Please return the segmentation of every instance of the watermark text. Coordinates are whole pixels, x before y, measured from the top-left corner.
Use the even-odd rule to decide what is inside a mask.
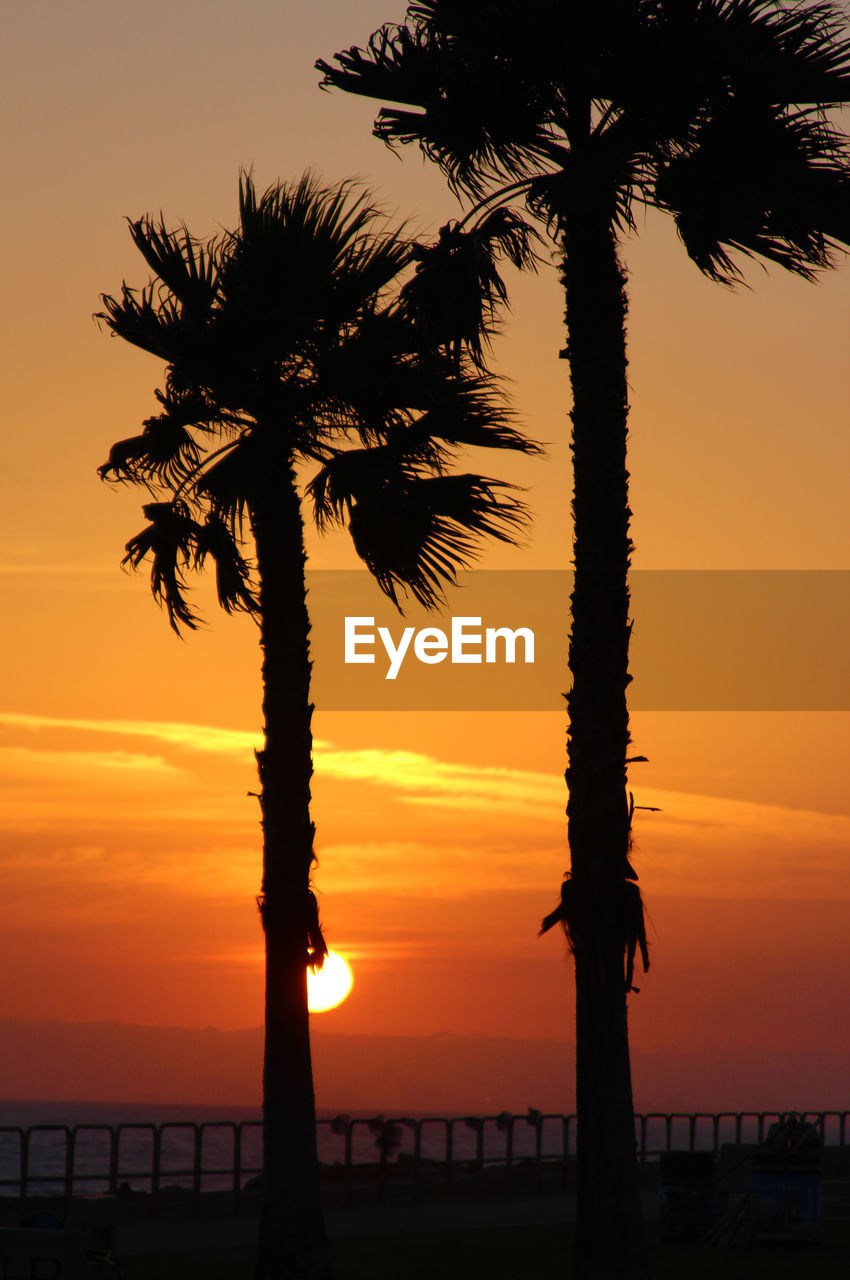
[[[452,617],[449,634],[437,627],[416,628],[409,626],[404,628],[397,643],[387,627],[375,627],[375,617],[345,616],[344,658],[345,664],[375,664],[378,639],[383,646],[388,662],[385,679],[395,681],[411,649],[416,660],[427,665],[434,665],[447,660],[452,664],[490,664],[501,662],[512,664],[517,662],[518,641],[522,641],[523,662],[534,664],[534,631],[529,628],[489,627],[482,629],[482,617]]]

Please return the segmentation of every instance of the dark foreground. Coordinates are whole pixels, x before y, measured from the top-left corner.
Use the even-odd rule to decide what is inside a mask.
[[[493,1280],[530,1280],[541,1275],[564,1275],[564,1259],[570,1255],[573,1228],[562,1223],[519,1226],[466,1230],[460,1229],[336,1238],[332,1244],[336,1280],[471,1280],[474,1276]],[[650,1227],[653,1280],[748,1280],[833,1280],[850,1272],[850,1221],[823,1223],[819,1245],[752,1248],[742,1239],[721,1250],[661,1243],[658,1228]],[[122,1268],[123,1280],[252,1280],[254,1256],[251,1247],[213,1252],[175,1253],[128,1258]]]
[[[575,1209],[572,1169],[555,1163],[515,1167],[508,1182],[505,1169],[425,1166],[412,1184],[396,1167],[359,1166],[352,1172],[331,1169],[324,1189],[336,1280],[536,1280],[545,1273],[568,1277]],[[727,1162],[712,1166],[714,1178],[695,1187],[681,1181],[683,1170],[668,1170],[664,1190],[657,1162],[643,1169],[642,1198],[655,1280],[833,1280],[850,1275],[850,1172],[845,1149],[824,1150],[820,1178],[821,1224],[816,1228],[817,1215],[791,1213],[805,1202],[792,1197],[780,1221],[784,1234],[798,1234],[799,1225],[817,1231],[818,1243],[752,1244],[751,1236],[760,1234],[759,1197],[752,1194],[750,1153],[738,1147]],[[118,1195],[80,1197],[72,1201],[0,1199],[0,1226],[18,1227],[35,1209],[51,1213],[71,1231],[85,1230],[89,1247],[109,1247],[121,1265],[122,1280],[253,1280],[260,1189],[251,1183],[238,1195],[163,1186],[155,1196],[120,1186]],[[686,1223],[694,1240],[702,1241],[709,1225],[713,1243],[674,1244],[662,1237],[661,1211],[668,1226]]]

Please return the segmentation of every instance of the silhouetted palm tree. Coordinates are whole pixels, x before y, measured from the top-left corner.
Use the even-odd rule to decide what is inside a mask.
[[[809,279],[850,241],[850,195],[846,143],[825,110],[850,98],[850,58],[840,8],[831,3],[778,4],[762,0],[495,0],[477,6],[462,0],[415,0],[403,26],[384,26],[365,47],[336,54],[336,65],[319,62],[324,84],[396,104],[380,110],[374,132],[389,144],[415,142],[443,169],[455,191],[475,198],[484,211],[524,192],[530,210],[543,218],[560,248],[573,401],[574,547],[567,782],[571,871],[556,915],[567,926],[576,963],[578,1158],[577,1278],[647,1274],[640,1222],[622,957],[642,941],[642,906],[629,859],[631,808],[627,796],[630,519],[627,470],[626,291],[618,245],[641,204],[670,213],[689,256],[710,278],[731,284],[741,277],[736,255],[765,259]],[[462,224],[452,224],[456,254],[462,253]]]
[[[311,731],[309,620],[306,597],[302,481],[320,527],[347,522],[358,553],[390,598],[407,589],[425,605],[434,604],[485,534],[510,542],[524,516],[509,487],[477,475],[450,474],[446,468],[461,445],[534,450],[514,429],[493,381],[463,358],[423,350],[398,298],[401,273],[412,257],[404,234],[387,230],[367,196],[346,184],[326,190],[307,175],[297,185],[272,187],[259,199],[249,178],[241,182],[238,230],[203,244],[149,217],[130,223],[131,236],[156,277],[146,288],[104,297],[100,318],[113,333],[167,362],[160,412],[146,421],[141,434],[116,443],[100,473],[104,479],[137,483],[149,489],[148,526],[128,542],[124,562],[136,567],[150,557],[152,588],[176,629],[198,623],[186,595],[186,572],[213,562],[221,606],[253,614],[260,627],[265,745],[257,754],[263,833],[263,875],[259,905],[266,947],[264,1098],[264,1205],[257,1276],[261,1280],[331,1275],[319,1195],[306,984],[307,966],[321,965],[325,951],[310,883],[314,830],[310,817]]]

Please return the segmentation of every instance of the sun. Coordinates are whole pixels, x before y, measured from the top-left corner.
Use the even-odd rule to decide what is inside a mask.
[[[347,998],[352,988],[353,978],[350,968],[342,956],[330,950],[326,958],[322,969],[315,973],[308,968],[307,973],[308,1003],[309,1011],[314,1013],[328,1010],[337,1006]]]

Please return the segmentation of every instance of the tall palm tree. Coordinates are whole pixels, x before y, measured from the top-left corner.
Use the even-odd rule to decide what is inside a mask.
[[[476,200],[482,213],[524,193],[530,211],[544,220],[559,249],[573,399],[572,422],[574,545],[567,780],[571,871],[552,919],[563,919],[575,958],[578,1140],[577,1278],[647,1275],[640,1220],[627,1023],[630,957],[643,938],[642,906],[629,856],[632,808],[628,796],[628,709],[630,519],[627,470],[626,277],[618,250],[641,205],[671,214],[688,255],[708,277],[730,285],[741,278],[740,258],[761,258],[810,279],[850,241],[850,176],[846,143],[827,111],[850,98],[850,52],[839,6],[807,0],[787,5],[762,0],[492,0],[477,6],[462,0],[415,0],[404,25],[381,27],[367,44],[318,63],[324,84],[391,103],[376,117],[375,134],[391,145],[414,142],[442,168],[455,192]],[[452,227],[460,254],[466,217]]]
[[[124,285],[119,296],[104,295],[100,320],[115,334],[166,362],[164,389],[156,392],[160,408],[138,435],[115,443],[100,476],[148,488],[147,526],[127,543],[125,563],[135,567],[150,559],[152,588],[176,630],[199,621],[187,597],[187,571],[212,562],[221,606],[246,611],[257,620],[262,651],[264,746],[257,754],[263,834],[263,875],[258,903],[265,935],[264,1198],[257,1280],[326,1279],[331,1271],[320,1203],[306,987],[307,966],[320,966],[326,952],[310,885],[314,832],[310,816],[311,734],[309,619],[305,584],[304,505],[309,500],[320,528],[347,522],[358,553],[391,599],[408,590],[426,606],[436,603],[458,567],[469,563],[483,534],[511,542],[525,513],[510,487],[478,475],[451,474],[447,468],[461,445],[535,450],[514,428],[494,381],[462,359],[423,349],[397,295],[412,251],[403,234],[386,229],[368,196],[347,184],[325,190],[309,175],[296,184],[272,187],[259,198],[249,177],[240,182],[240,220],[236,231],[205,243],[148,216],[130,224],[131,236],[155,277],[141,292]]]

